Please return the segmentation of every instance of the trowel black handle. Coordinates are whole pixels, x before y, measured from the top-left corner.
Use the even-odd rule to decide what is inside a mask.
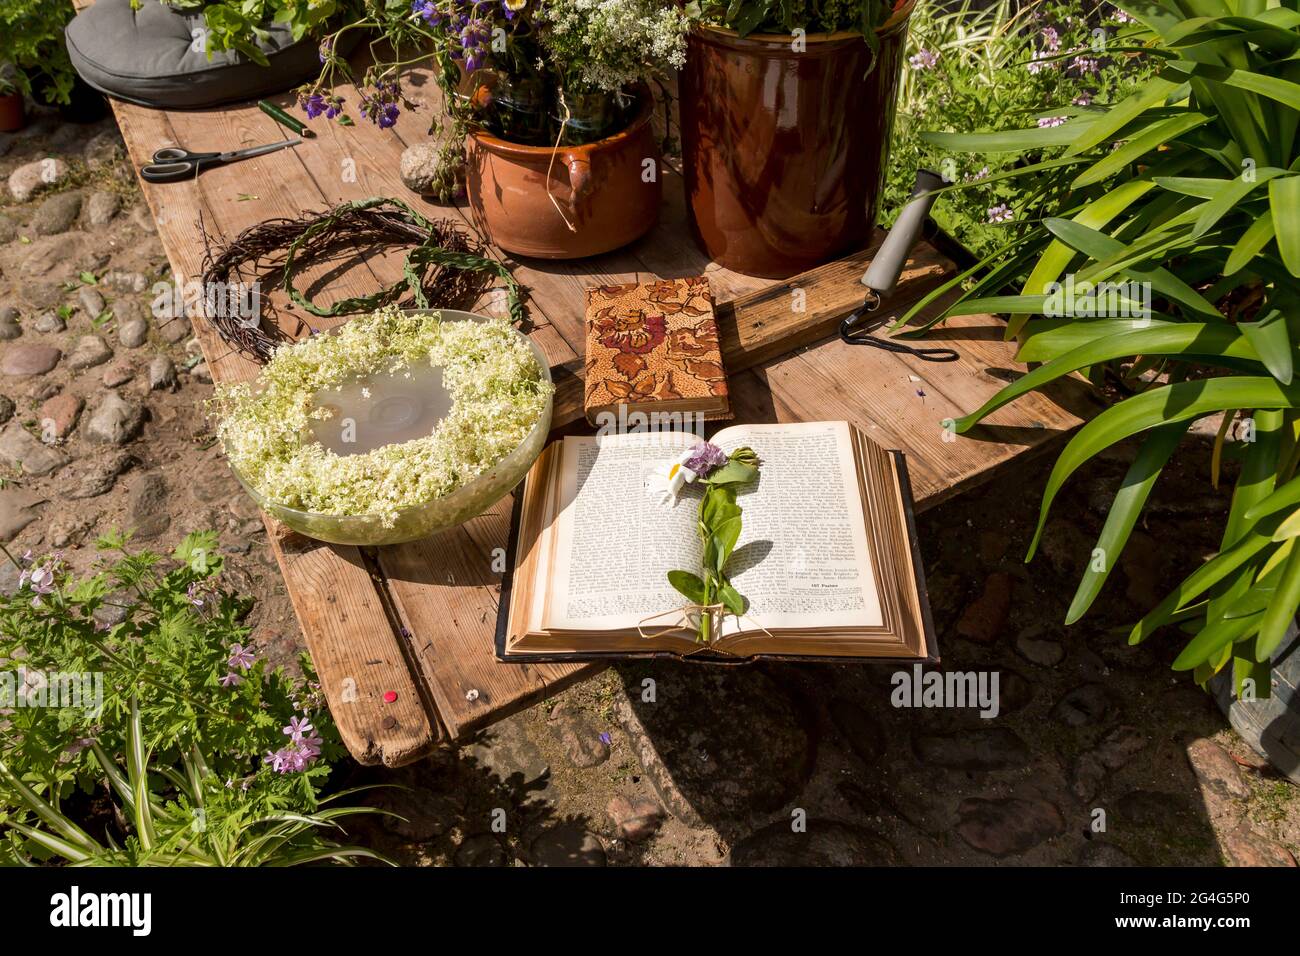
[[[945,185],[943,178],[932,171],[922,169],[917,172],[912,197],[899,215],[863,277],[862,282],[882,297],[892,292],[898,281],[908,256],[921,234],[930,210],[938,196],[935,191]]]

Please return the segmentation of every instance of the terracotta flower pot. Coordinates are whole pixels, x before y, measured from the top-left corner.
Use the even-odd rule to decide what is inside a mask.
[[[801,52],[789,35],[738,35],[733,31],[703,26],[689,35],[687,62],[681,77],[681,115],[685,181],[692,229],[702,249],[723,266],[749,275],[785,278],[865,245],[871,234],[883,185],[908,22],[916,0],[905,0],[879,29],[880,55],[873,69],[870,49],[860,35],[846,32],[807,35]]]
[[[24,99],[20,92],[12,92],[0,96],[0,132],[10,132],[20,130],[26,126],[26,119]]]
[[[654,101],[646,89],[639,96],[639,111],[628,127],[613,135],[586,145],[552,147],[518,145],[479,131],[467,137],[467,190],[472,213],[495,245],[513,254],[550,259],[570,259],[596,255],[621,247],[647,233],[658,219],[662,189],[658,148],[650,122]]]

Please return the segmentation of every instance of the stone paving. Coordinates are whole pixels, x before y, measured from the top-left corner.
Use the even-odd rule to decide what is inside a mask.
[[[1126,462],[1111,452],[1075,476],[1058,502],[1036,561],[1022,564],[1049,463],[1025,466],[922,517],[920,529],[944,670],[998,673],[1000,712],[987,720],[971,708],[896,707],[893,665],[763,665],[725,668],[657,662],[623,665],[491,728],[466,745],[399,771],[343,766],[339,783],[391,782],[412,788],[374,797],[407,819],[357,825],[352,836],[409,863],[465,865],[812,864],[1293,865],[1300,848],[1300,790],[1267,767],[1229,728],[1209,696],[1169,667],[1178,643],[1166,634],[1132,649],[1113,630],[1135,619],[1216,544],[1227,499],[1209,486],[1209,439],[1201,437],[1166,470],[1119,569],[1089,617],[1067,630],[1060,622]],[[77,127],[43,114],[23,133],[0,139],[0,539],[16,551],[62,548],[74,567],[90,563],[94,538],[113,527],[133,527],[138,541],[162,549],[198,527],[220,529],[232,584],[255,596],[254,642],[275,661],[292,663],[301,640],[257,515],[219,455],[203,413],[211,382],[186,322],[155,306],[155,283],[170,280],[167,263],[111,122]],[[16,574],[5,568],[0,586],[13,587]]]

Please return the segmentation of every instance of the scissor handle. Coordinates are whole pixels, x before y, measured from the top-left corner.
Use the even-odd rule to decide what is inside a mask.
[[[156,150],[152,156],[152,162],[158,164],[187,161],[195,158],[195,154],[192,154],[187,150],[181,147],[163,147]]]
[[[148,182],[154,183],[171,182],[192,178],[197,175],[200,165],[197,161],[188,160],[186,161],[150,163],[143,166],[140,171],[141,178]]]

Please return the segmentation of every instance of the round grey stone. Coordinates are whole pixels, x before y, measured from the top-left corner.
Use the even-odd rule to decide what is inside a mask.
[[[174,364],[167,355],[158,355],[150,363],[148,370],[148,378],[150,390],[171,389],[175,387],[177,379]]]
[[[83,286],[78,293],[78,299],[81,309],[89,318],[94,319],[105,310],[106,304],[103,295],[91,286]]]
[[[66,329],[66,322],[56,311],[47,311],[39,314],[33,322],[34,331],[45,334],[56,334],[62,332]]]
[[[432,190],[437,168],[439,149],[434,142],[420,142],[407,147],[400,156],[399,173],[403,183],[409,189],[421,195],[427,194]]]
[[[102,337],[92,334],[80,337],[73,350],[68,357],[68,365],[74,369],[83,369],[96,366],[108,361],[113,355],[112,350]]]
[[[0,363],[0,371],[12,378],[26,378],[44,374],[54,368],[60,360],[62,354],[60,350],[52,346],[34,343],[24,343],[8,346]]]
[[[111,392],[106,394],[83,427],[85,436],[91,442],[116,445],[124,444],[137,436],[142,428],[144,417],[144,410],[142,406],[124,399]]]
[[[1068,692],[1053,709],[1052,713],[1055,718],[1072,727],[1078,727],[1099,722],[1108,714],[1111,706],[1109,695],[1104,685],[1096,683],[1082,685]]]
[[[18,202],[26,202],[40,190],[56,185],[68,176],[69,167],[63,160],[56,158],[44,158],[20,166],[11,173],[8,180],[8,187],[13,198]]]
[[[919,735],[914,738],[913,745],[917,756],[926,764],[960,770],[987,771],[1014,769],[1025,766],[1030,760],[1030,752],[1023,740],[1013,731],[1007,728],[989,728],[958,731],[941,735]]]
[[[34,212],[27,228],[33,233],[40,236],[51,236],[66,232],[76,221],[81,211],[82,197],[78,192],[65,192],[50,197],[40,204]]]
[[[119,326],[119,343],[125,347],[132,349],[141,347],[147,339],[148,333],[148,324],[142,319],[131,319]]]
[[[107,226],[118,213],[121,207],[121,199],[114,193],[100,191],[93,193],[86,202],[85,214],[87,223],[91,228],[101,228]]]
[[[18,322],[19,316],[18,310],[10,305],[0,309],[0,340],[11,340],[21,336],[22,330]]]
[[[128,495],[131,518],[137,537],[144,539],[154,538],[165,532],[170,525],[171,519],[167,509],[167,488],[160,472],[145,472],[136,476],[130,487]]]
[[[1054,804],[1039,798],[976,798],[964,799],[957,809],[961,820],[956,828],[958,834],[974,849],[999,857],[1022,853],[1063,832],[1066,825],[1060,811]]]

